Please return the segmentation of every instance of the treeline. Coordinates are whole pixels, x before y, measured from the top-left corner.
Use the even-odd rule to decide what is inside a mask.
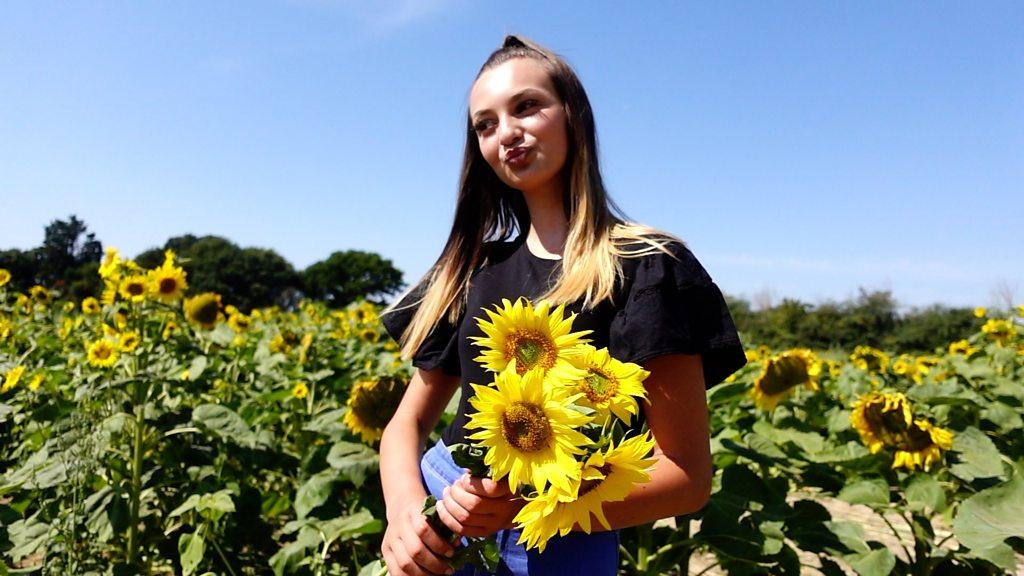
[[[303,297],[325,301],[330,307],[342,307],[362,297],[381,304],[404,287],[402,272],[376,253],[353,250],[338,251],[300,271],[272,249],[242,247],[220,236],[196,236],[189,234],[168,239],[162,247],[155,247],[133,257],[144,268],[155,268],[162,263],[165,249],[173,249],[187,274],[190,293],[215,292],[245,312],[257,307],[276,305],[289,309]],[[976,332],[984,320],[975,317],[971,309],[935,305],[901,314],[891,292],[860,290],[859,296],[849,301],[810,304],[789,298],[772,307],[756,310],[743,298],[727,297],[734,321],[748,343],[768,345],[774,349],[796,347],[853,349],[856,345],[865,344],[899,352],[928,352]],[[42,245],[29,250],[0,250],[0,267],[11,271],[13,288],[25,292],[36,283],[58,291],[75,300],[98,295],[103,291],[98,269],[104,254],[103,245],[74,214],[67,221],[56,220],[46,227]]]
[[[361,297],[382,304],[389,295],[397,294],[404,285],[402,274],[390,261],[375,253],[355,250],[338,251],[302,270],[297,270],[283,257],[269,249],[239,246],[220,236],[197,236],[189,234],[170,238],[160,247],[155,247],[137,255],[121,254],[149,270],[163,263],[165,249],[172,249],[178,255],[178,264],[185,270],[190,293],[215,292],[244,312],[260,307],[276,305],[289,309],[302,298],[320,300],[337,309]],[[55,220],[46,227],[42,245],[28,250],[12,249],[0,250],[0,267],[11,271],[11,288],[24,292],[36,284],[58,291],[65,297],[78,301],[90,296],[98,297],[102,291],[102,283],[98,272],[104,253],[103,245],[79,218],[73,215],[67,221]]]
[[[737,327],[750,344],[764,344],[776,350],[799,346],[815,349],[837,348],[848,351],[861,344],[901,353],[930,352],[977,332],[985,320],[975,316],[973,309],[934,305],[899,314],[898,304],[889,291],[868,291],[861,288],[856,298],[840,302],[830,301],[814,305],[791,299],[785,299],[777,305],[754,311],[749,301],[739,298],[726,297]]]

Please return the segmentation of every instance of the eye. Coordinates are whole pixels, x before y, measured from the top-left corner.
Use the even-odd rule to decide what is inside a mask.
[[[520,111],[523,111],[533,107],[539,104],[537,100],[531,99],[523,100],[518,107]]]
[[[488,120],[482,120],[473,125],[473,131],[479,134],[486,131],[492,127],[494,121]]]

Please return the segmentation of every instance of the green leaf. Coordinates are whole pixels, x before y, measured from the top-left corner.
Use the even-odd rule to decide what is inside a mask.
[[[197,570],[205,554],[205,542],[201,533],[198,531],[194,534],[183,533],[179,538],[178,547],[183,576],[189,576]]]
[[[256,446],[256,436],[243,419],[237,413],[222,405],[216,404],[203,404],[198,406],[193,410],[192,419],[194,423],[204,426],[225,441],[252,448]]]
[[[343,540],[365,534],[379,533],[383,526],[381,521],[377,519],[367,510],[363,509],[354,514],[316,523],[325,540],[325,545],[329,547],[331,543],[339,539]]]
[[[1003,541],[1011,537],[1024,538],[1024,479],[1019,476],[1010,481],[982,491],[963,501],[953,522],[953,531],[959,542],[970,548],[973,554],[1006,568],[1004,564],[1008,554],[1012,561],[1012,549]]]
[[[766,555],[775,555],[781,551],[785,540],[785,535],[783,531],[784,522],[780,521],[762,521],[758,526],[758,530],[766,537],[762,545],[762,553]]]
[[[953,441],[952,450],[954,456],[959,462],[950,467],[950,472],[963,480],[972,481],[978,478],[1005,477],[1000,453],[990,438],[975,427],[968,427],[963,431],[956,434]]]
[[[199,378],[206,368],[208,363],[208,360],[206,356],[197,356],[192,360],[188,369],[188,376],[189,380],[195,381],[199,379]]]
[[[307,555],[307,550],[316,548],[320,542],[319,532],[311,526],[305,526],[300,530],[296,540],[281,547],[270,559],[270,564],[276,576],[283,576],[290,573]]]
[[[309,478],[298,490],[295,499],[294,506],[298,519],[305,518],[311,511],[325,502],[330,495],[338,474],[333,470],[325,470]]]
[[[745,382],[733,382],[731,383],[721,384],[710,389],[707,394],[707,401],[709,405],[723,404],[737,399],[743,396],[749,392],[750,386]]]
[[[828,431],[834,434],[836,434],[850,429],[851,425],[850,421],[851,411],[839,408],[835,408],[828,411],[826,418]]]
[[[887,548],[880,548],[869,552],[846,556],[845,559],[859,576],[886,576],[890,574],[895,566],[896,560],[892,552]]]
[[[376,471],[379,465],[379,456],[376,451],[362,444],[341,441],[333,445],[327,456],[327,461],[330,466],[340,472],[343,478],[347,479],[358,487],[362,485],[368,475]]]
[[[889,503],[889,488],[888,484],[885,480],[878,478],[873,478],[856,481],[846,484],[836,497],[851,504],[880,505],[885,505]]]
[[[199,495],[193,494],[186,499],[186,501],[169,513],[168,518],[176,517],[194,509],[199,500]]]
[[[825,449],[824,438],[820,435],[815,433],[803,432],[797,430],[786,428],[776,428],[764,421],[758,421],[753,426],[753,431],[758,434],[767,438],[778,444],[792,443],[806,453],[813,453],[820,452]]]
[[[387,576],[388,572],[386,565],[382,560],[375,560],[370,563],[362,567],[356,576]]]
[[[205,494],[199,497],[196,507],[197,512],[204,518],[212,522],[216,522],[226,513],[231,513],[235,511],[234,501],[232,501],[230,491],[226,489],[222,489],[217,492]]]
[[[7,527],[8,537],[12,547],[5,552],[17,563],[25,557],[35,553],[46,544],[49,539],[50,525],[35,520],[36,514],[31,517],[14,522]]]
[[[981,414],[984,419],[989,421],[998,426],[1001,433],[1007,433],[1012,432],[1024,427],[1024,423],[1019,412],[1019,408],[1014,408],[1000,402],[993,402],[983,409]]]
[[[918,473],[911,477],[907,483],[905,491],[907,503],[912,511],[929,514],[940,512],[946,507],[946,496],[942,487],[934,477],[928,474]]]
[[[835,535],[844,546],[857,553],[865,553],[870,552],[870,548],[865,541],[863,527],[859,524],[853,522],[843,521],[825,521],[823,523],[827,529]]]
[[[342,421],[343,416],[345,412],[345,407],[319,413],[303,426],[303,430],[319,433],[336,440],[340,439],[344,434],[347,429]]]

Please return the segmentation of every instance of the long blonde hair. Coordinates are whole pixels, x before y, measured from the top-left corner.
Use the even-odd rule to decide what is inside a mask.
[[[576,74],[560,56],[525,38],[508,35],[501,47],[492,53],[476,75],[477,79],[487,70],[518,57],[538,60],[545,68],[566,110],[569,148],[562,174],[566,181],[563,203],[569,222],[569,229],[562,255],[562,273],[547,293],[539,297],[557,303],[574,302],[582,298],[584,310],[592,308],[612,295],[622,276],[620,257],[635,257],[658,251],[671,255],[666,245],[672,242],[684,243],[679,238],[654,228],[629,221],[607,193],[599,170],[595,124],[589,100]],[[456,323],[465,308],[471,274],[486,262],[484,242],[509,240],[515,231],[524,232],[529,229],[530,215],[522,193],[501,181],[483,157],[467,110],[466,142],[454,219],[445,247],[435,263],[414,287],[427,283],[427,288],[421,299],[404,304],[402,308],[419,306],[399,341],[402,358],[409,359],[446,312],[448,323]],[[411,288],[383,311],[382,315],[394,313]]]

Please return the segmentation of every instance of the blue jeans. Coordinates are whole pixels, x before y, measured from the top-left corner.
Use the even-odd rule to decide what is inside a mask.
[[[618,530],[587,533],[574,531],[563,537],[555,535],[547,544],[545,551],[541,553],[536,549],[527,551],[523,545],[517,544],[522,530],[500,530],[495,536],[499,546],[501,560],[496,574],[502,576],[572,576],[576,575],[599,576],[612,576],[617,575],[619,538]],[[427,490],[439,500],[443,498],[442,494],[444,487],[449,486],[465,472],[455,464],[443,442],[439,442],[424,453],[420,466],[422,479]],[[455,576],[479,576],[490,574],[470,565],[456,572]]]

